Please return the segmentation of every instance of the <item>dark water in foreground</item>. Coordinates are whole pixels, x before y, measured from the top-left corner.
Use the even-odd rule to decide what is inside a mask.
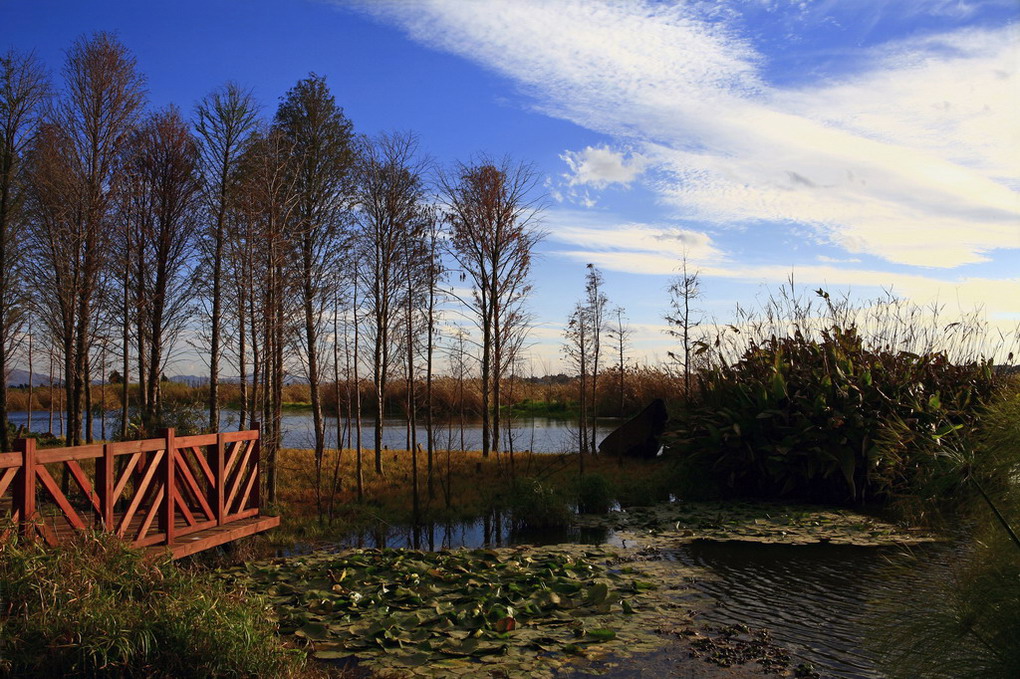
[[[700,619],[721,625],[746,624],[768,628],[778,642],[795,656],[794,666],[801,661],[811,663],[823,676],[850,679],[880,679],[886,676],[878,668],[878,652],[874,650],[877,609],[875,600],[904,601],[911,597],[922,574],[902,567],[911,557],[898,547],[881,548],[823,544],[789,545],[696,541],[674,552],[679,562],[707,569],[715,578],[699,579],[695,587],[715,602]],[[949,558],[950,551],[944,546],[924,546],[929,563]]]
[[[697,541],[668,552],[666,557],[707,572],[707,577],[698,577],[695,587],[702,597],[713,602],[698,619],[718,625],[741,624],[770,629],[776,643],[790,651],[793,667],[806,662],[823,676],[844,679],[883,679],[870,635],[878,613],[873,601],[880,599],[903,601],[914,595],[916,582],[925,575],[903,568],[910,555],[896,546],[883,548],[825,544],[789,545]],[[432,550],[465,547],[556,544],[562,542],[590,544],[619,543],[612,532],[605,529],[515,532],[505,516],[491,516],[471,522],[427,525],[416,529],[382,526],[377,530],[349,536],[335,545],[337,549],[356,547],[397,547]],[[950,558],[950,549],[944,546],[923,546],[927,562],[938,568]],[[625,670],[610,675],[630,676]]]

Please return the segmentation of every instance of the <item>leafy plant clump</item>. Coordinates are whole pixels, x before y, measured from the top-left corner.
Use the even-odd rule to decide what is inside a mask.
[[[227,593],[220,584],[177,567],[167,558],[147,559],[115,538],[97,533],[56,549],[10,541],[0,545],[0,676],[21,677],[262,677],[295,676],[302,668],[302,657],[283,647],[259,597]]]
[[[579,479],[578,486],[578,512],[585,514],[604,514],[610,510],[613,504],[613,490],[609,481],[603,476],[599,474],[586,474]]]
[[[980,406],[992,393],[994,384],[991,362],[979,361],[956,365],[942,351],[922,355],[867,346],[855,329],[834,326],[820,333],[820,339],[808,339],[799,330],[789,337],[775,337],[753,342],[737,362],[705,371],[700,375],[701,399],[687,406],[674,421],[672,448],[679,451],[683,473],[691,486],[712,487],[722,496],[787,497],[841,504],[890,499],[914,491],[920,472],[932,466],[937,450],[936,439],[958,427],[972,427]]]
[[[572,525],[573,513],[564,498],[551,483],[531,478],[523,478],[515,481],[506,502],[509,508],[513,528],[517,530],[536,530],[562,528]]]
[[[320,554],[251,564],[223,572],[225,578],[246,579],[252,588],[264,592],[276,608],[281,632],[308,646],[314,657],[324,660],[359,659],[374,669],[390,668],[431,676],[490,676],[496,664],[502,676],[550,676],[556,666],[574,659],[609,653],[626,655],[655,649],[662,643],[653,630],[663,622],[666,600],[651,580],[662,578],[631,567],[607,566],[621,559],[613,550],[562,545],[554,548],[519,550],[460,550],[435,553],[388,549],[366,549],[337,554]],[[673,620],[684,619],[674,607],[668,611]]]

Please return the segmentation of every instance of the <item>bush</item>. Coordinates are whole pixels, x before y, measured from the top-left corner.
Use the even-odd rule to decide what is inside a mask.
[[[248,594],[229,594],[209,578],[184,571],[166,558],[148,560],[116,538],[99,534],[82,536],[78,541],[56,549],[10,541],[0,547],[0,676],[129,677],[260,677],[293,676],[302,666],[301,658],[281,646],[261,600]]]
[[[969,527],[969,543],[954,550],[950,564],[939,577],[926,578],[924,597],[914,593],[903,602],[886,602],[875,636],[882,642],[886,672],[893,678],[921,676],[994,679],[1020,676],[1020,590],[1020,546],[1014,537],[1020,529],[1020,489],[1015,482],[1020,471],[1020,392],[1014,384],[997,397],[982,414],[976,444],[969,452],[951,440],[945,445],[950,449],[941,457],[946,463],[946,474],[954,474],[958,485],[971,492],[955,494],[953,507],[955,522]]]
[[[569,526],[572,520],[572,513],[566,501],[552,485],[535,479],[524,478],[516,480],[507,503],[510,513],[512,523],[514,530],[525,530],[562,528]]]
[[[701,399],[682,408],[674,423],[670,448],[680,453],[683,467],[693,483],[717,486],[724,494],[765,497],[785,496],[832,503],[862,502],[871,499],[888,499],[911,491],[919,471],[934,464],[932,440],[958,426],[972,427],[979,407],[993,391],[991,362],[976,361],[956,366],[941,351],[923,355],[867,347],[854,328],[832,327],[820,333],[820,340],[806,339],[798,330],[793,336],[752,342],[739,361],[703,372],[700,376]]]
[[[603,514],[609,511],[613,503],[613,491],[610,483],[605,477],[599,474],[586,474],[580,478],[578,485],[578,509],[579,513]]]

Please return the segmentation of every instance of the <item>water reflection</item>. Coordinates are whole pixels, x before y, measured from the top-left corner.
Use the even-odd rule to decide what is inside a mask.
[[[523,529],[514,525],[507,512],[494,510],[484,516],[470,521],[446,522],[424,522],[416,526],[393,526],[380,522],[370,529],[350,533],[330,543],[328,550],[340,550],[354,548],[402,548],[432,551],[461,548],[505,547],[523,545],[535,546],[566,543],[579,544],[604,544],[612,538],[612,532],[605,528],[574,527],[551,529]],[[312,546],[300,546],[287,554],[307,552]],[[315,549],[322,549],[322,545],[315,545]]]
[[[531,417],[513,419],[504,425],[502,449],[520,451],[527,450],[544,453],[572,452],[577,449],[577,423],[569,419]],[[435,448],[454,450],[481,450],[481,422],[468,420],[462,427],[460,421],[442,422],[434,426]],[[282,444],[285,448],[312,448],[314,444],[314,432],[311,411],[286,412],[281,418]],[[342,440],[345,448],[353,448],[355,423],[340,418],[325,416],[326,447],[334,448]],[[408,422],[401,418],[383,418],[383,447],[390,449],[406,449],[408,438]],[[102,415],[93,416],[93,433],[99,439],[104,431],[112,438],[119,429],[120,415],[119,411],[105,414],[105,429]],[[50,420],[48,412],[36,411],[32,413],[31,430],[39,433],[50,431]],[[220,430],[228,431],[236,429],[240,421],[238,411],[222,410]],[[362,422],[362,445],[367,448],[374,441],[375,419],[365,418]],[[619,420],[601,419],[596,428],[599,440],[607,435],[619,424]],[[27,411],[11,411],[8,420],[16,427],[28,425]],[[52,430],[55,435],[62,436],[64,419],[56,412],[52,422]],[[427,440],[427,431],[422,424],[416,428],[416,440],[424,445]],[[205,420],[199,418],[198,422],[203,425]]]

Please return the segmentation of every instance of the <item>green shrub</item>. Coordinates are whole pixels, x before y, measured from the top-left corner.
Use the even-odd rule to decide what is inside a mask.
[[[1020,392],[1015,384],[1005,390],[982,412],[975,445],[968,449],[959,446],[960,441],[948,441],[942,458],[945,477],[954,476],[959,487],[971,492],[956,493],[952,507],[956,525],[967,525],[969,542],[964,546],[957,547],[947,568],[922,582],[923,596],[915,590],[903,602],[887,602],[874,634],[884,652],[884,669],[890,677],[951,677],[955,679],[1004,679],[1020,676],[1020,575],[1020,546],[1015,537],[1020,527],[1020,489],[1015,481],[1020,470]]]
[[[602,514],[607,513],[612,506],[614,498],[611,484],[605,477],[599,474],[586,474],[580,478],[578,485],[578,509],[579,513]]]
[[[261,677],[293,676],[303,665],[300,657],[282,647],[260,598],[244,593],[229,593],[208,577],[189,573],[166,558],[149,560],[111,536],[87,535],[73,543],[56,548],[13,542],[0,545],[0,676],[129,677]]]
[[[700,373],[701,398],[685,406],[674,420],[670,448],[678,452],[691,483],[718,487],[723,494],[765,497],[786,496],[833,503],[863,502],[875,498],[885,500],[910,491],[920,470],[933,464],[933,439],[957,426],[972,427],[979,407],[993,391],[991,362],[976,361],[956,366],[941,351],[923,355],[866,346],[854,328],[833,327],[821,332],[818,340],[808,339],[797,330],[792,336],[752,342],[739,361]]]
[[[513,526],[517,530],[562,528],[570,525],[572,521],[572,513],[567,502],[557,491],[554,486],[536,479],[524,478],[515,481],[507,502]]]

